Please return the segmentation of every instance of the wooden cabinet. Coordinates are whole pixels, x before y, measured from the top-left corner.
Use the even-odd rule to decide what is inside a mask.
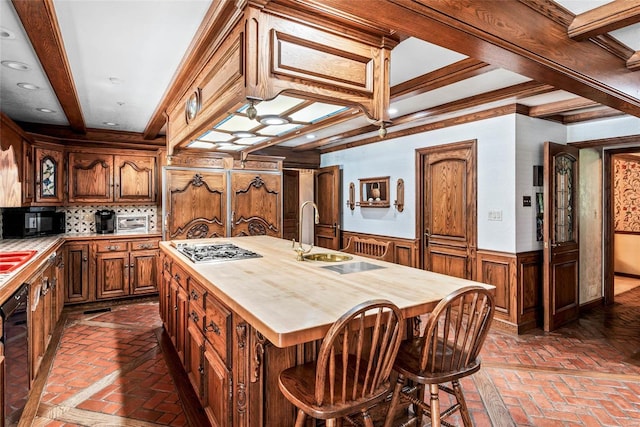
[[[198,397],[212,426],[226,426],[233,425],[232,414],[233,395],[231,390],[232,344],[232,312],[207,291],[205,287],[192,277],[188,276],[185,270],[176,264],[171,265],[171,258],[163,253],[163,278],[160,293],[161,297],[160,310],[167,333],[171,339],[191,384]],[[163,296],[167,300],[166,304],[162,302]]]
[[[25,157],[33,163],[33,152],[24,153],[25,147],[30,149],[30,143],[25,143],[26,139],[21,128],[6,115],[0,112],[0,206],[5,207],[19,207],[26,203],[31,203],[33,195],[33,184],[31,170],[25,163]],[[24,194],[25,190],[31,194]]]
[[[93,282],[91,273],[90,242],[70,242],[65,244],[64,250],[65,254],[65,299],[65,303],[81,303],[90,302],[95,300],[95,294],[92,290],[93,286]]]
[[[282,237],[282,171],[217,171],[202,169],[180,169],[174,168],[168,170],[166,175],[165,214],[165,238],[169,240],[251,235],[267,235]]]
[[[96,298],[100,300],[152,293],[157,292],[158,270],[158,238],[153,239],[125,240],[121,239],[101,241],[97,244],[96,263]]]
[[[116,155],[108,153],[100,153],[70,152],[69,157],[69,202],[90,203],[131,203],[154,202],[156,198],[156,157],[151,155]]]
[[[55,326],[52,315],[53,311],[53,300],[52,281],[55,274],[55,255],[52,255],[38,271],[37,273],[28,280],[29,286],[29,308],[27,320],[28,325],[30,372],[30,381],[33,381],[38,373],[45,352],[49,344],[52,333]]]
[[[233,171],[231,175],[230,193],[231,197],[231,236],[262,235],[268,235],[276,237],[282,237],[282,220],[281,216],[282,202],[281,173],[269,173],[239,172]]]
[[[59,205],[63,203],[65,198],[64,179],[65,175],[64,160],[64,154],[62,149],[56,149],[40,147],[35,147],[35,185],[34,204],[39,205]]]
[[[22,183],[22,199],[24,204],[29,204],[33,202],[34,198],[35,159],[35,151],[32,144],[28,140],[23,140],[22,144],[23,148]]]
[[[168,240],[217,237],[226,237],[227,220],[226,171],[210,171],[191,169],[173,169],[167,171],[166,177],[165,214],[165,235]]]

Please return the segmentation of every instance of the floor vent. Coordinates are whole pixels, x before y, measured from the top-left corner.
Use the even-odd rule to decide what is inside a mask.
[[[108,308],[103,308],[88,310],[83,312],[83,314],[92,314],[106,312],[110,312],[111,310],[111,308],[107,307]]]

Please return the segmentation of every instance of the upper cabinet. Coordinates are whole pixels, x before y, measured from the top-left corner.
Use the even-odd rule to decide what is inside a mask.
[[[41,205],[61,205],[64,201],[64,155],[62,149],[53,149],[37,147],[34,149],[35,183],[35,191],[34,204]]]
[[[22,144],[23,150],[23,162],[22,169],[23,173],[22,175],[23,179],[22,184],[22,198],[24,204],[29,204],[33,202],[34,198],[34,188],[35,166],[35,155],[33,146],[28,140],[23,140]]]
[[[28,154],[23,150],[30,148],[31,144],[27,141],[20,127],[16,124],[7,116],[0,112],[0,208],[5,207],[18,207],[31,202],[33,196],[32,181],[28,181],[33,175],[26,176],[25,174],[32,170],[25,163],[25,158],[29,158],[33,163],[33,152],[29,150]]]
[[[156,197],[156,157],[149,155],[121,155],[105,153],[70,152],[69,157],[69,202],[76,203],[143,203],[154,202]]]

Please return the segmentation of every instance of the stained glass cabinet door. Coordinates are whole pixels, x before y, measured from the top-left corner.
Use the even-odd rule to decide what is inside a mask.
[[[42,148],[35,148],[35,154],[36,158],[35,165],[35,203],[43,205],[50,205],[61,204],[64,200],[63,180],[64,172],[63,155],[62,151],[53,150]]]

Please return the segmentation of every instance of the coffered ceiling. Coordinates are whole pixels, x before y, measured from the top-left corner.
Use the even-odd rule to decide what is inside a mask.
[[[303,6],[387,28],[402,41],[391,51],[390,98],[392,124],[387,129],[389,136],[398,135],[420,125],[424,130],[443,122],[461,122],[481,117],[488,111],[514,111],[534,117],[569,123],[631,115],[640,117],[640,0],[489,0],[481,1],[407,0],[273,0],[287,7]],[[146,146],[163,145],[164,116],[168,101],[180,89],[176,83],[190,65],[189,55],[203,43],[212,43],[204,31],[208,20],[220,3],[201,0],[105,0],[99,1],[47,0],[0,0],[1,31],[0,110],[27,130],[89,141],[97,134]],[[378,140],[378,128],[356,111],[336,109],[336,114],[302,130],[290,125],[288,131],[272,132],[266,145],[279,145],[299,152],[311,149],[331,150]]]

